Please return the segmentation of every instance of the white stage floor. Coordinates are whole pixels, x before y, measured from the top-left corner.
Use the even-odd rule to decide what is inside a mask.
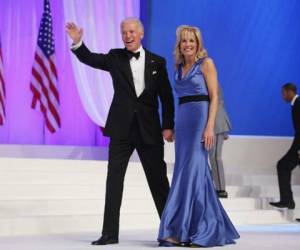
[[[145,249],[158,248],[158,244],[155,240],[157,236],[157,231],[153,230],[144,230],[142,231],[130,230],[120,232],[120,244],[101,246],[94,246],[90,245],[90,242],[98,238],[100,234],[92,233],[63,234],[36,236],[0,237],[0,249],[11,250],[78,250],[101,249],[101,250],[114,249],[130,250],[135,249]],[[241,237],[236,244],[222,247],[215,247],[214,249],[250,250],[295,250],[299,249],[300,243],[300,224],[285,224],[287,225],[249,226],[242,226],[238,227]],[[167,249],[179,249],[175,247]]]
[[[61,152],[60,159],[48,157],[26,157],[22,154],[18,157],[5,157],[1,156],[3,145],[0,149],[0,250],[69,250],[102,249],[149,249],[158,247],[156,240],[159,221],[155,207],[140,163],[134,159],[130,163],[126,175],[123,201],[121,210],[120,233],[120,244],[105,246],[91,246],[90,242],[97,239],[100,235],[103,214],[107,161],[103,159],[91,160],[93,155],[100,152],[96,150],[58,147],[54,151],[49,147],[34,147],[34,152],[54,153]],[[226,246],[218,249],[261,250],[296,250],[300,249],[300,223],[295,223],[295,218],[300,218],[300,168],[293,173],[293,191],[296,204],[296,210],[278,210],[268,205],[269,201],[278,199],[279,192],[275,166],[276,162],[274,156],[279,157],[286,150],[285,146],[278,141],[263,139],[253,142],[248,140],[243,141],[239,138],[232,144],[232,149],[244,149],[244,153],[239,151],[238,158],[232,150],[226,150],[226,176],[229,199],[221,199],[222,204],[240,233],[241,237],[235,245]],[[172,157],[169,159],[168,170],[170,181],[172,174]],[[13,149],[21,152],[33,149],[22,146]],[[260,155],[263,149],[268,149],[269,153]],[[99,155],[106,156],[105,151]],[[250,142],[256,144],[249,147]],[[71,155],[70,159],[65,155]]]

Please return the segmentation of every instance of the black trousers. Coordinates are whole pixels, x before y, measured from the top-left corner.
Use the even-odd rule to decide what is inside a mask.
[[[293,195],[291,187],[291,172],[296,168],[299,163],[299,157],[298,152],[299,148],[300,138],[299,136],[296,136],[293,141],[292,145],[288,152],[278,161],[277,166],[277,170],[279,186],[280,196],[280,201],[286,203],[292,202],[293,200]]]
[[[148,145],[144,144],[140,133],[137,119],[135,117],[132,124],[129,139],[123,140],[111,138],[109,148],[109,158],[106,185],[106,193],[105,202],[104,217],[102,233],[113,237],[118,238],[119,230],[119,224],[120,210],[122,199],[124,178],[130,157],[135,149],[136,149],[141,161],[151,192],[153,198],[159,215],[161,217],[167,198],[169,191],[169,183],[167,177],[166,163],[164,161],[164,151],[163,144],[153,145]]]

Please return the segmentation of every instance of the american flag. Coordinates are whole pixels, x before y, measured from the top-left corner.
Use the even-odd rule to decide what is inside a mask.
[[[3,74],[3,60],[2,53],[1,42],[1,38],[0,41],[0,125],[2,125],[4,124],[5,116],[5,86]]]
[[[59,95],[57,87],[58,85],[58,80],[55,62],[55,52],[53,35],[52,28],[52,19],[49,0],[44,0],[44,10],[40,25],[36,51],[32,71],[32,78],[30,84],[30,88],[33,94],[32,103],[31,108],[40,110],[44,115],[45,122],[48,129],[52,134],[59,129],[61,125],[59,113]]]

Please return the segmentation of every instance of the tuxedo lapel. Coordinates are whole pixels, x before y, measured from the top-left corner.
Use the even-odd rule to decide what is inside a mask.
[[[150,85],[151,75],[151,56],[147,51],[146,49],[145,51],[145,68],[144,73],[145,85],[145,89],[144,91],[148,89]]]
[[[135,95],[135,89],[133,79],[133,77],[130,65],[129,59],[124,48],[124,53],[120,56],[121,60],[121,67],[122,71],[124,74],[129,84],[130,89],[132,90]]]

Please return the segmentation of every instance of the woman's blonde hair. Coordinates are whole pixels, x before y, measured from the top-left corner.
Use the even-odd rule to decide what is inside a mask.
[[[180,25],[176,30],[176,42],[174,50],[175,64],[176,69],[179,65],[180,64],[184,64],[184,58],[182,54],[181,53],[180,49],[181,35],[184,33],[192,33],[194,34],[196,38],[197,48],[195,59],[196,60],[203,58],[207,56],[208,56],[207,52],[203,45],[202,34],[201,36],[201,31],[196,27],[185,25]]]

